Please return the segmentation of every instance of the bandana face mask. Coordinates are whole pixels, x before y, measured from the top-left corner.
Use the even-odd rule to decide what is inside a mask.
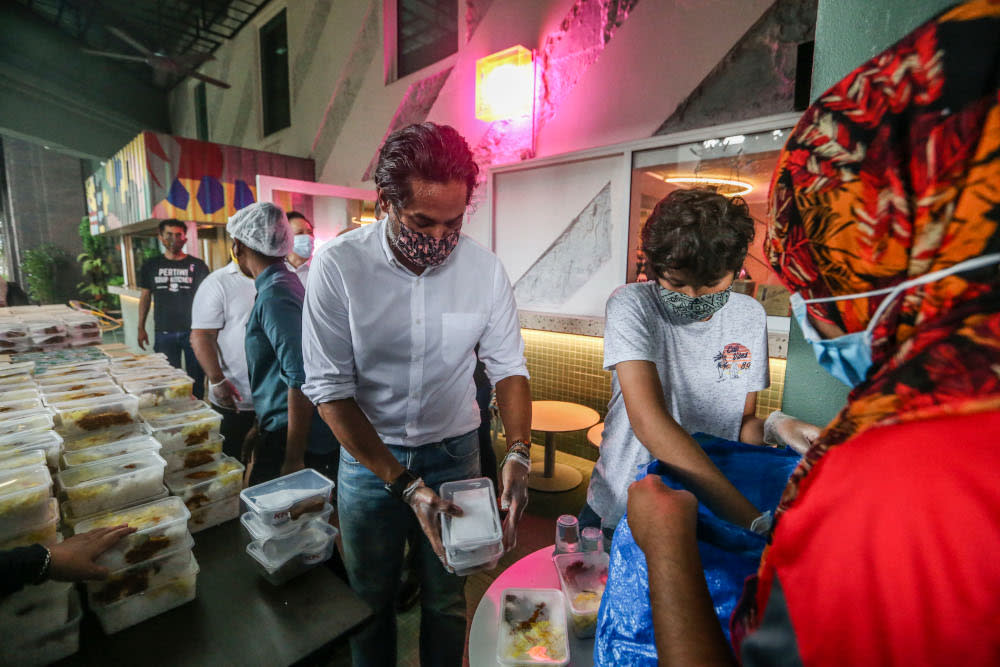
[[[419,267],[433,267],[441,265],[450,255],[457,245],[460,237],[460,229],[449,233],[440,239],[410,229],[397,218],[394,222],[389,219],[387,227],[389,241],[400,253],[406,259]]]
[[[689,321],[700,321],[710,318],[726,304],[732,291],[732,286],[720,291],[695,297],[691,297],[682,293],[667,289],[661,285],[659,291],[661,300],[666,308],[680,318]]]

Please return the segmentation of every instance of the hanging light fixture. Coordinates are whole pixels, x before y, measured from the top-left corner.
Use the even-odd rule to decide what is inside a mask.
[[[477,119],[489,122],[523,117],[532,114],[534,103],[534,67],[532,51],[520,44],[482,58],[476,61],[475,114]]]
[[[734,188],[733,191],[718,192],[726,197],[743,196],[749,194],[754,189],[752,184],[742,180],[703,176],[694,175],[690,176],[682,176],[666,177],[656,174],[660,179],[667,183],[679,185],[685,185],[693,187],[698,187],[708,185]]]

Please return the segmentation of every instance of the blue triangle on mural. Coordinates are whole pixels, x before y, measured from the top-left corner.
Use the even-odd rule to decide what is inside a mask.
[[[190,199],[190,195],[182,183],[176,178],[171,185],[167,200],[172,206],[183,210],[187,209]]]
[[[248,184],[242,180],[236,180],[234,184],[234,209],[239,210],[255,202],[255,198],[253,193]]]
[[[223,185],[216,178],[209,176],[203,176],[200,183],[197,195],[197,200],[203,212],[207,214],[211,214],[222,208],[225,204],[225,197]]]

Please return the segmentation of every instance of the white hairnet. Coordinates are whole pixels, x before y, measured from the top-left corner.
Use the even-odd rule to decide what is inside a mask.
[[[292,251],[294,239],[292,230],[282,209],[269,202],[261,202],[248,205],[229,218],[226,229],[230,236],[267,257],[284,257]]]

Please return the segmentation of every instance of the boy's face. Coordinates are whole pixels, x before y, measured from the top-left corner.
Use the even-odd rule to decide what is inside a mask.
[[[726,290],[731,286],[735,278],[735,273],[727,272],[715,280],[707,284],[701,284],[693,280],[686,271],[674,269],[663,272],[657,279],[658,283],[666,289],[683,294],[692,298]]]

